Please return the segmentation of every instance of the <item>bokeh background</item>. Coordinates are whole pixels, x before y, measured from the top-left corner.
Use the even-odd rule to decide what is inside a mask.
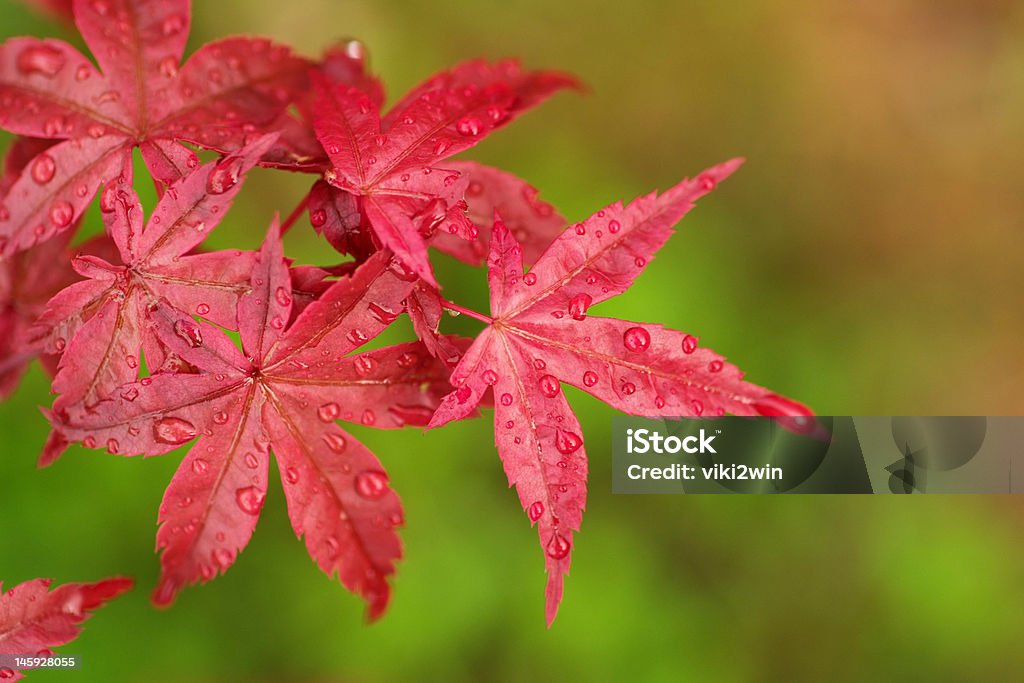
[[[1014,0],[790,1],[594,3],[523,0],[501,3],[442,3],[222,0],[196,3],[191,47],[230,33],[262,33],[290,42],[310,56],[342,36],[365,40],[393,98],[438,69],[471,57],[520,56],[528,66],[573,70],[593,88],[586,96],[561,95],[467,154],[526,177],[573,221],[616,199],[630,199],[732,156],[746,156],[749,164],[695,209],[633,290],[598,311],[690,331],[745,369],[750,379],[805,402],[821,414],[1020,414],[1024,409],[1024,236],[1024,4]],[[36,472],[33,461],[47,429],[35,406],[49,402],[47,378],[33,369],[14,399],[0,406],[0,578],[7,587],[39,575],[67,582],[129,573],[140,586],[90,621],[82,638],[61,651],[83,655],[82,673],[32,673],[36,681],[700,680],[1007,680],[1024,671],[1024,506],[1000,497],[630,497],[610,495],[610,409],[570,389],[585,431],[591,465],[591,496],[559,619],[544,629],[542,552],[501,472],[487,418],[429,433],[357,431],[382,457],[407,508],[406,551],[391,612],[367,627],[358,601],[319,573],[288,526],[280,487],[272,487],[256,535],[235,566],[212,584],[187,590],[170,611],[155,611],[146,599],[159,570],[153,548],[157,507],[181,454],[142,461],[74,448],[54,468]],[[309,179],[258,170],[213,240],[214,246],[257,246],[273,211],[289,212]],[[12,0],[0,0],[0,35],[76,35]],[[440,277],[452,299],[471,307],[486,306],[483,274],[441,259]],[[330,260],[329,247],[306,227],[288,236],[288,255],[313,264]],[[450,329],[472,331],[461,318]]]

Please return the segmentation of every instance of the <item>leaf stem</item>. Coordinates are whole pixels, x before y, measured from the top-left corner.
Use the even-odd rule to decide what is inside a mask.
[[[300,203],[295,207],[282,224],[280,230],[280,235],[283,237],[295,223],[304,211],[307,209],[310,198],[310,194],[307,193]]]
[[[459,314],[463,314],[489,325],[489,324],[493,323],[493,319],[470,309],[465,308],[442,298],[442,307],[447,310],[455,312]]]

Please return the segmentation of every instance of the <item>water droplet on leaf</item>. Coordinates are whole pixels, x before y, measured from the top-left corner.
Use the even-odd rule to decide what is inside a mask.
[[[623,343],[628,350],[635,352],[642,352],[647,350],[650,346],[651,338],[647,330],[641,327],[633,327],[626,330],[623,337]]]
[[[236,501],[240,509],[244,512],[251,515],[257,515],[260,511],[265,497],[263,492],[255,486],[241,488],[236,491]]]
[[[374,470],[369,470],[363,472],[356,476],[355,481],[355,487],[357,494],[366,499],[376,499],[382,497],[388,490],[388,481],[386,475],[382,472]]]
[[[179,445],[191,440],[196,436],[197,432],[195,427],[190,421],[175,417],[166,417],[158,420],[154,423],[153,430],[154,439],[159,442],[170,445]]]

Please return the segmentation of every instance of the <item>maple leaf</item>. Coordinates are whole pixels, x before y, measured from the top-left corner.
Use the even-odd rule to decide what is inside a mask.
[[[440,227],[473,240],[479,232],[466,216],[464,196],[470,180],[456,169],[437,165],[448,157],[472,147],[494,130],[563,88],[579,86],[571,76],[552,72],[524,72],[515,61],[505,61],[492,65],[476,60],[435,76],[406,95],[382,119],[377,101],[358,87],[329,81],[325,76],[314,74],[313,83],[317,94],[313,124],[332,166],[324,175],[326,181],[357,201],[341,199],[334,202],[346,208],[336,213],[341,225],[327,229],[343,235],[369,226],[380,245],[393,251],[415,272],[433,286],[437,285],[428,260],[426,238]],[[319,204],[310,215],[313,226],[322,230],[330,216]]]
[[[102,184],[129,170],[132,148],[138,147],[153,177],[166,185],[186,175],[199,163],[195,154],[178,142],[183,141],[222,152],[237,150],[256,133],[265,132],[305,84],[308,62],[293,56],[289,49],[259,38],[230,38],[205,45],[180,66],[189,30],[190,4],[187,0],[74,0],[75,22],[102,71],[70,45],[55,39],[12,38],[0,45],[0,127],[18,134],[61,141],[35,158],[0,207],[0,254],[10,254],[70,228]]]
[[[4,592],[0,583],[0,654],[42,656],[51,654],[50,649],[71,641],[79,635],[81,623],[90,617],[92,612],[131,588],[133,584],[131,579],[116,577],[89,584],[71,583],[62,585],[48,592],[51,582],[48,578],[27,581]],[[0,668],[0,681],[17,681],[23,677],[21,673],[10,668]]]
[[[235,330],[237,302],[247,290],[254,258],[250,252],[226,251],[186,255],[205,239],[226,212],[241,187],[244,173],[255,165],[261,154],[273,143],[275,135],[268,135],[220,160],[205,165],[173,184],[159,201],[143,231],[143,208],[129,183],[113,183],[104,190],[101,205],[107,229],[117,247],[122,265],[116,265],[96,256],[79,256],[72,262],[77,272],[87,278],[54,295],[36,326],[44,350],[64,354],[52,388],[59,395],[52,410],[60,412],[81,401],[87,408],[108,397],[119,386],[136,379],[143,347],[151,372],[159,372],[168,355],[144,324],[146,307],[162,298],[182,310],[203,316],[222,326]],[[61,450],[46,449],[41,464],[52,462]]]
[[[537,526],[547,568],[546,617],[550,626],[562,597],[563,575],[569,571],[573,532],[579,529],[586,497],[587,462],[580,426],[561,390],[562,383],[570,384],[627,413],[647,416],[754,415],[810,415],[805,407],[743,380],[740,371],[713,351],[698,346],[696,337],[654,325],[588,315],[589,306],[625,292],[672,233],[672,226],[705,194],[740,165],[737,159],[707,170],[693,180],[686,180],[662,194],[642,197],[625,207],[616,203],[562,233],[524,276],[523,251],[504,223],[496,219],[491,237],[488,276],[491,299],[491,321],[463,357],[450,379],[456,389],[444,398],[429,427],[434,428],[468,415],[488,392],[494,393],[495,439],[510,485],[514,485],[531,523]]]
[[[42,313],[47,300],[79,278],[71,267],[72,253],[77,252],[104,256],[112,252],[113,244],[106,236],[95,238],[75,251],[69,248],[72,232],[66,232],[56,238],[9,257],[0,257],[0,399],[5,398],[14,390],[21,375],[30,360],[39,355],[38,345],[33,340],[32,329],[37,317]],[[10,147],[5,158],[4,176],[0,180],[0,204],[9,189],[21,174],[30,159],[53,144],[47,141],[19,137]],[[51,353],[42,355],[41,361],[48,371],[55,372],[59,354]]]
[[[395,528],[402,523],[402,508],[379,461],[370,450],[336,425],[338,419],[384,428],[427,424],[441,395],[450,389],[445,367],[431,359],[418,342],[347,355],[384,330],[398,315],[415,278],[386,253],[375,254],[348,278],[335,282],[284,331],[293,303],[289,272],[283,258],[275,222],[260,253],[249,291],[240,301],[238,315],[243,353],[217,328],[159,304],[148,315],[163,343],[198,372],[156,375],[128,385],[88,411],[76,409],[52,422],[64,438],[126,454],[167,452],[199,436],[168,488],[160,512],[161,579],[152,599],[168,605],[183,586],[210,579],[228,568],[249,540],[262,507],[268,483],[268,453],[272,450],[279,464],[292,527],[318,565],[368,602],[371,619],[382,614],[391,594],[387,581],[402,550]]]

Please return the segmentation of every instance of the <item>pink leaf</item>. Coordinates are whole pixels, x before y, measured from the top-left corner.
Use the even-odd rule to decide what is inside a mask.
[[[323,177],[337,188],[358,197],[361,213],[382,245],[392,250],[416,274],[436,287],[424,238],[442,228],[471,240],[479,233],[466,217],[464,196],[469,182],[460,171],[441,165],[448,157],[473,146],[489,134],[560,89],[577,85],[570,77],[550,72],[524,72],[516,63],[507,61],[492,65],[474,61],[433,77],[400,101],[382,121],[375,99],[355,86],[332,82],[323,76],[313,78],[317,96],[314,108],[314,125],[332,166]]]
[[[524,250],[502,220],[496,220],[491,234],[488,277],[493,321],[474,342],[451,375],[455,390],[443,399],[429,426],[434,427],[468,416],[487,394],[494,395],[496,443],[510,483],[515,485],[529,520],[537,525],[548,571],[546,614],[550,626],[562,596],[562,575],[568,571],[574,531],[578,531],[584,506],[587,467],[580,427],[564,397],[562,383],[574,384],[619,409],[638,415],[766,414],[809,415],[807,408],[742,380],[738,370],[711,351],[698,348],[696,338],[657,326],[589,316],[589,306],[626,291],[671,233],[672,227],[692,207],[694,202],[739,165],[735,161],[707,170],[693,181],[686,180],[661,195],[643,197],[625,207],[617,203],[563,232],[524,275]]]
[[[80,634],[81,624],[89,618],[92,612],[133,587],[133,580],[125,578],[110,578],[92,584],[68,583],[48,591],[52,580],[38,579],[27,581],[0,594],[0,654],[36,654],[70,642]],[[0,669],[0,679],[7,681],[20,680],[21,674],[10,669]]]
[[[401,508],[376,457],[333,423],[339,419],[382,428],[425,425],[449,387],[446,369],[419,344],[407,344],[346,356],[384,330],[401,312],[415,278],[384,253],[374,255],[348,278],[333,283],[284,330],[293,302],[292,279],[274,223],[259,254],[247,291],[237,305],[243,352],[216,326],[196,320],[162,301],[148,306],[148,322],[169,356],[191,368],[184,374],[163,373],[125,384],[90,409],[77,404],[50,416],[56,435],[46,457],[70,440],[128,455],[165,453],[198,438],[165,495],[158,538],[163,572],[153,600],[168,605],[183,586],[210,579],[229,566],[248,541],[265,497],[268,451],[275,453],[283,477],[292,525],[321,569],[367,600],[371,619],[383,613],[390,596],[388,581],[402,550],[394,528],[402,522]]]

